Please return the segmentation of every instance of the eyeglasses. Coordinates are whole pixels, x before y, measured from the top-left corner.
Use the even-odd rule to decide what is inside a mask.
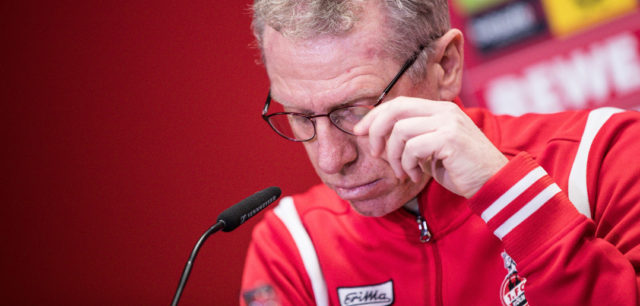
[[[328,117],[331,123],[340,130],[350,135],[354,135],[353,128],[367,113],[380,104],[396,83],[405,72],[414,63],[424,47],[422,45],[417,52],[412,55],[403,65],[400,70],[384,90],[374,105],[351,105],[336,108],[325,114],[319,114],[311,115],[293,112],[279,112],[267,115],[268,108],[272,99],[269,91],[262,113],[262,117],[277,134],[289,140],[297,142],[304,142],[312,140],[316,135],[316,131],[315,118],[322,117]]]

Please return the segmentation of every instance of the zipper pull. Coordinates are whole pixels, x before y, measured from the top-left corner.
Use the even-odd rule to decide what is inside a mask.
[[[420,232],[420,241],[424,243],[429,242],[431,239],[432,235],[429,230],[426,222],[425,218],[420,215],[418,215],[416,220],[418,224],[418,228]]]

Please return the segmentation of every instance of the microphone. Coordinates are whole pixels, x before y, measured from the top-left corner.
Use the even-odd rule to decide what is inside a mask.
[[[175,306],[177,305],[190,273],[194,261],[201,246],[208,237],[219,230],[226,232],[230,232],[264,209],[278,198],[281,194],[281,189],[277,187],[270,187],[257,192],[225,210],[218,216],[216,224],[209,228],[199,239],[194,247],[182,273],[178,286],[171,305]]]
[[[224,226],[222,230],[225,232],[230,232],[258,213],[272,203],[281,195],[281,190],[277,187],[269,187],[250,196],[238,203],[222,212],[217,219],[218,222],[223,222]]]

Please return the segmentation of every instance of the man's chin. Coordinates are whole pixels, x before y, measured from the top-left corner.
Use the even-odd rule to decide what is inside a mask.
[[[378,201],[349,201],[350,205],[355,211],[361,215],[368,217],[381,217],[386,215],[394,210],[385,204]]]

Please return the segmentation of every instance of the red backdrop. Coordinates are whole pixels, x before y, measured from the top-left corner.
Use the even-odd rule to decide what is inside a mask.
[[[284,195],[300,192],[318,181],[301,146],[278,138],[259,117],[268,88],[266,74],[257,61],[259,54],[251,45],[249,1],[134,1],[4,1],[0,7],[0,34],[3,41],[0,90],[2,97],[2,198],[0,228],[0,297],[4,304],[37,305],[87,304],[96,305],[131,304],[169,304],[186,260],[196,241],[222,210],[258,190],[273,185],[282,187]],[[497,22],[506,15],[499,12],[513,8],[534,7],[538,31],[522,40],[481,55],[467,39],[464,103],[485,105],[480,94],[484,80],[504,74],[516,76],[525,89],[528,69],[577,52],[595,53],[593,46],[618,33],[634,33],[623,37],[632,45],[621,57],[623,74],[640,70],[640,23],[636,22],[639,12],[635,4],[626,14],[594,24],[565,37],[554,37],[545,26],[550,20],[536,0],[502,0],[476,15],[462,16],[454,9],[453,24],[464,29],[475,19],[490,16]],[[182,299],[183,305],[236,305],[244,257],[257,217],[233,232],[216,234],[203,246]],[[638,109],[639,83],[634,81],[625,96],[609,93],[607,105]],[[629,80],[611,72],[588,69],[592,74]],[[581,106],[595,106],[587,98]],[[593,3],[620,3],[614,0]]]
[[[253,39],[250,32],[249,0],[239,1],[14,1],[1,4],[2,61],[3,181],[0,230],[2,290],[2,304],[88,304],[92,305],[169,304],[186,260],[198,237],[211,225],[222,210],[258,190],[272,185],[280,186],[285,194],[299,192],[317,181],[301,146],[284,141],[270,131],[259,115],[268,89],[266,73],[256,62],[259,52],[249,47]],[[218,233],[210,238],[200,252],[182,299],[184,305],[236,305],[243,262],[255,218],[231,233]]]

